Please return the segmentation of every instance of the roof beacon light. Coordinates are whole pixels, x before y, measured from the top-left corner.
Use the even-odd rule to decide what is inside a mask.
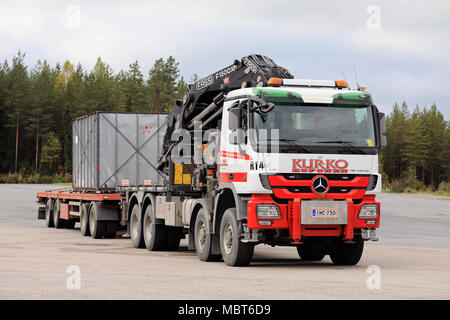
[[[275,86],[279,86],[283,84],[283,79],[281,78],[275,78],[273,77],[269,79],[267,83],[269,85]]]
[[[347,88],[348,86],[347,82],[344,80],[336,80],[335,83],[337,88]]]

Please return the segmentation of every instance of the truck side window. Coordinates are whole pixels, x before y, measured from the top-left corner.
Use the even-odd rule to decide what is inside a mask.
[[[241,129],[245,131],[243,132],[246,132],[248,128],[248,108],[246,107],[241,109],[241,117],[239,127]]]

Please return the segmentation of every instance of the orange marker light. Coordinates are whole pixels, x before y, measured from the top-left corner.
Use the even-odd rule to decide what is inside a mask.
[[[267,83],[269,85],[278,85],[278,86],[283,84],[283,79],[281,78],[273,78],[273,77],[269,79]]]
[[[337,88],[347,88],[348,86],[347,82],[344,80],[336,80],[335,83]]]

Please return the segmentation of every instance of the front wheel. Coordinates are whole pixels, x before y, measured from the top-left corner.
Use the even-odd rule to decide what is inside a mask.
[[[309,244],[303,244],[305,245],[301,245],[297,246],[297,251],[302,261],[321,261],[325,256],[325,254],[321,248],[317,246]]]
[[[225,211],[223,215],[220,227],[220,244],[222,256],[227,266],[245,266],[249,265],[252,259],[254,250],[254,245],[250,243],[245,243],[241,242],[239,234],[238,222],[236,216],[236,208],[230,208]]]
[[[330,258],[335,265],[356,265],[359,261],[362,255],[364,246],[364,242],[361,237],[355,237],[352,243],[346,243],[342,242],[338,244],[338,245],[332,254],[330,254]]]

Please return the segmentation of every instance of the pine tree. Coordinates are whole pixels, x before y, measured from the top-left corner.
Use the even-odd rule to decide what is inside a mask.
[[[126,112],[146,112],[150,111],[147,99],[147,91],[141,71],[139,65],[137,61],[133,62],[135,63],[129,65],[130,70],[126,73],[119,74],[119,81],[123,81],[120,87],[120,97],[121,105],[120,109]]]
[[[28,107],[29,87],[29,81],[26,67],[24,64],[24,60],[25,54],[23,54],[19,51],[17,55],[12,60],[12,65],[7,77],[7,93],[5,105],[9,118],[7,125],[15,128],[15,138],[14,171],[17,174],[19,162],[19,146],[22,141],[21,135],[23,131],[23,112]]]
[[[59,155],[62,149],[61,144],[58,138],[53,132],[49,132],[42,149],[41,163],[48,166],[50,174],[51,173],[53,173],[53,168],[58,164],[59,160]]]
[[[165,62],[163,58],[157,59],[149,72],[149,79],[147,83],[151,108],[157,113],[164,112],[171,112],[174,101],[175,103],[177,92],[177,84],[176,82],[179,76],[178,62],[170,55]]]
[[[38,171],[41,137],[47,133],[50,128],[55,126],[53,116],[52,118],[53,111],[52,107],[53,103],[53,89],[55,85],[56,78],[55,74],[51,71],[50,67],[46,61],[43,62],[39,61],[35,67],[31,72],[30,107],[27,110],[27,131],[29,137],[35,141],[35,150],[34,169],[36,173]]]

